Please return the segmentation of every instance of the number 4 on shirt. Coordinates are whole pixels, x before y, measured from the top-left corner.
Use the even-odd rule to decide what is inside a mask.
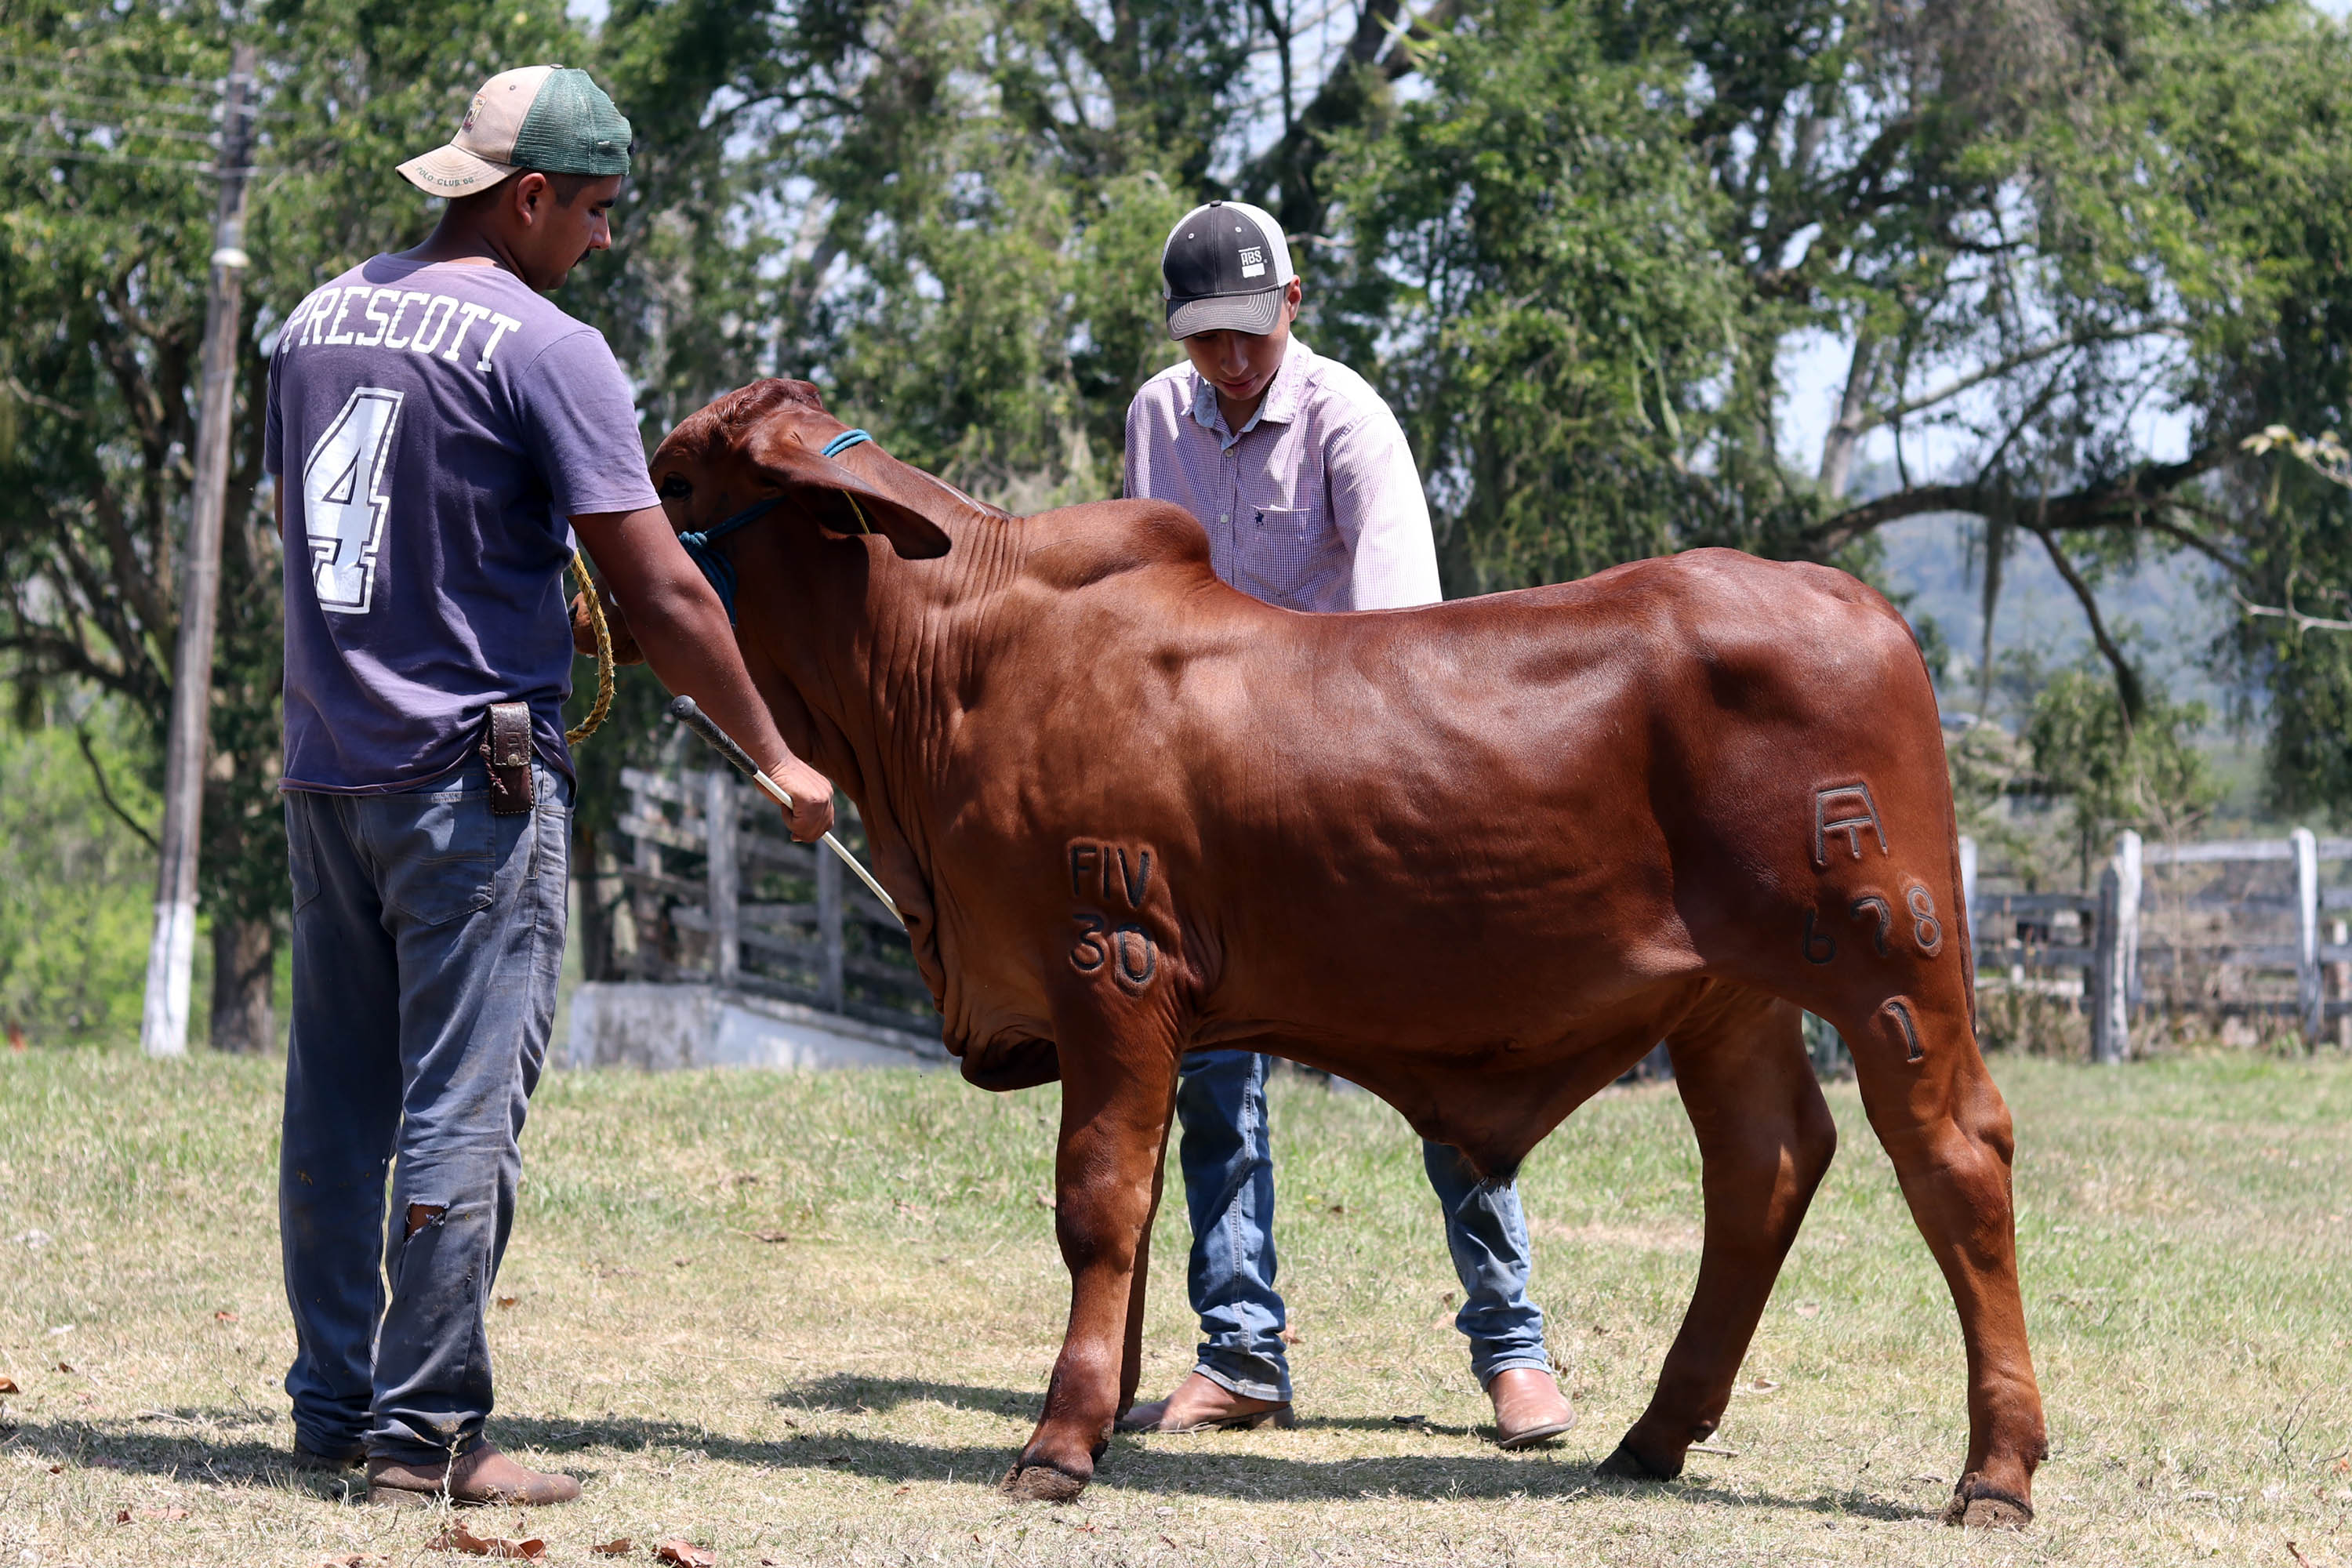
[[[312,448],[303,471],[304,521],[317,601],[327,613],[364,614],[370,609],[376,564],[389,499],[384,489],[391,446],[403,400],[399,390],[363,386],[355,389]]]

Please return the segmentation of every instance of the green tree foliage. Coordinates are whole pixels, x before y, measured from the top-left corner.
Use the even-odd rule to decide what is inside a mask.
[[[2075,587],[2130,704],[2137,684],[2095,605],[2102,573],[2149,551],[2196,550],[2232,571],[2269,527],[2232,498],[2245,473],[2240,438],[2289,402],[2332,416],[2341,398],[2337,228],[2351,188],[2343,30],[2301,4],[2211,6],[2150,0],[1927,0],[1895,5],[1821,0],[1604,5],[1496,0],[1426,51],[1428,93],[1350,131],[1346,211],[1355,246],[1345,300],[1361,351],[1392,343],[1382,368],[1459,530],[1447,561],[1456,592],[1586,570],[1616,554],[1706,542],[1832,559],[1886,521],[1951,510],[1985,520],[1994,594],[2002,556],[2030,533]],[[1806,332],[1843,341],[1851,358],[1843,401],[1820,454],[1777,450],[1781,354]],[[1866,499],[1846,496],[1863,438],[1891,432],[1897,483]],[[2145,436],[2154,413],[2186,421],[2187,456],[2158,462]]]
[[[40,729],[0,732],[0,1022],[37,1042],[110,1039],[136,1031],[153,892],[152,846],[106,805],[85,768],[100,770],[130,815],[152,816],[155,805],[129,766],[115,708],[91,703],[84,713],[58,713],[58,723]]]
[[[2040,791],[2069,801],[2078,863],[2084,878],[2117,832],[2126,828],[2175,842],[2188,836],[2216,803],[2221,793],[2193,740],[2210,717],[2201,703],[2174,704],[2159,693],[2148,693],[2137,720],[2127,717],[2116,686],[2100,671],[2079,668],[2060,671],[2035,698],[2026,733]]]

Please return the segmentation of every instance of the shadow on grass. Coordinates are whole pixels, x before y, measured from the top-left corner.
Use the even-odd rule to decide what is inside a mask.
[[[265,1486],[308,1491],[329,1500],[358,1500],[366,1492],[363,1473],[356,1468],[330,1475],[294,1467],[289,1429],[280,1422],[257,1420],[248,1409],[183,1406],[164,1416],[102,1417],[48,1422],[20,1420],[12,1427],[0,1429],[0,1450],[30,1452],[79,1468],[167,1477],[182,1482],[227,1487]],[[269,1438],[242,1435],[262,1426],[276,1429]]]
[[[911,1379],[888,1379],[838,1373],[801,1382],[771,1396],[771,1403],[788,1410],[817,1410],[848,1414],[877,1414],[919,1402],[1034,1419],[1042,1413],[1043,1389],[1022,1391]],[[1415,1429],[1437,1435],[1463,1437],[1492,1434],[1492,1426],[1465,1426],[1429,1421],[1425,1417],[1338,1416],[1300,1415],[1297,1430],[1391,1433]]]
[[[846,1414],[880,1413],[911,1404],[924,1403],[1034,1418],[1042,1407],[1042,1390],[1022,1391],[912,1379],[869,1378],[845,1373],[804,1380],[770,1395],[770,1403],[787,1410],[817,1410]]]
[[[1598,1504],[1664,1489],[1683,1500],[1746,1509],[1775,1509],[1889,1521],[1931,1518],[1940,1506],[1920,1508],[1854,1492],[1798,1499],[1692,1482],[1644,1483],[1599,1478],[1591,1463],[1563,1462],[1554,1455],[1389,1455],[1330,1460],[1296,1460],[1280,1455],[1281,1434],[1265,1434],[1267,1452],[1241,1453],[1187,1450],[1181,1441],[1117,1437],[1099,1463],[1094,1486],[1104,1490],[1163,1495],[1210,1493],[1270,1500],[1341,1500],[1361,1497],[1420,1499],[1589,1498]],[[797,1434],[784,1440],[743,1440],[676,1423],[613,1417],[588,1426],[499,1417],[496,1423],[501,1440],[554,1456],[572,1448],[695,1447],[712,1459],[773,1468],[834,1472],[890,1484],[950,1480],[992,1489],[1013,1460],[1019,1444],[935,1444],[847,1434]],[[782,1408],[872,1413],[925,1400],[1029,1418],[1036,1412],[1036,1396],[994,1388],[843,1375],[802,1384],[771,1397]],[[1386,1420],[1333,1420],[1321,1424],[1334,1429],[1400,1430]]]
[[[1797,1497],[1693,1482],[1645,1483],[1599,1478],[1591,1464],[1546,1456],[1402,1454],[1309,1460],[1284,1457],[1282,1434],[1266,1434],[1264,1447],[1249,1454],[1188,1448],[1180,1441],[1117,1437],[1100,1462],[1093,1486],[1099,1490],[1159,1495],[1218,1494],[1268,1500],[1553,1499],[1592,1508],[1663,1490],[1688,1503],[1893,1521],[1929,1518],[1937,1510],[1854,1492]],[[896,1485],[919,1481],[955,1481],[991,1490],[1013,1459],[1018,1444],[934,1444],[845,1434],[797,1433],[782,1440],[747,1439],[679,1422],[626,1417],[558,1420],[494,1415],[491,1434],[503,1448],[534,1454],[592,1483],[600,1472],[579,1458],[603,1450],[697,1449],[710,1459],[772,1469],[838,1473]],[[79,1467],[170,1476],[184,1483],[290,1488],[333,1500],[357,1500],[364,1489],[357,1470],[334,1478],[294,1469],[286,1442],[156,1430],[148,1420],[111,1418],[18,1425],[0,1443]],[[1024,1416],[1034,1412],[1034,1397],[1005,1390],[843,1376],[818,1381],[772,1396],[782,1407],[872,1411],[924,1398]],[[190,1410],[182,1418],[229,1426],[252,1425],[245,1411]],[[1332,1422],[1329,1427],[1398,1430],[1384,1421]],[[817,1391],[863,1402],[818,1405]]]

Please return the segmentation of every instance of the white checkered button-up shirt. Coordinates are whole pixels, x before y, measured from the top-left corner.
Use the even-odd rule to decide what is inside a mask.
[[[1185,362],[1160,373],[1137,392],[1126,418],[1126,493],[1129,498],[1171,500],[1190,510],[1209,533],[1213,569],[1222,580],[1272,605],[1307,612],[1387,608],[1433,603],[1442,597],[1427,502],[1409,447],[1392,412],[1367,383],[1344,364],[1318,355],[1295,336],[1255,414],[1238,434],[1227,428],[1212,384]]]

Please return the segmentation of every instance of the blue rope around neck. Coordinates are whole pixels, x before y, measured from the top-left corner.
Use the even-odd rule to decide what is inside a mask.
[[[737,577],[730,561],[712,547],[716,542],[758,520],[782,501],[782,495],[763,499],[704,530],[680,533],[677,537],[719,597],[732,626],[737,619],[735,598]],[[821,449],[820,456],[829,458],[848,448],[875,439],[864,429],[849,429],[832,439]]]

